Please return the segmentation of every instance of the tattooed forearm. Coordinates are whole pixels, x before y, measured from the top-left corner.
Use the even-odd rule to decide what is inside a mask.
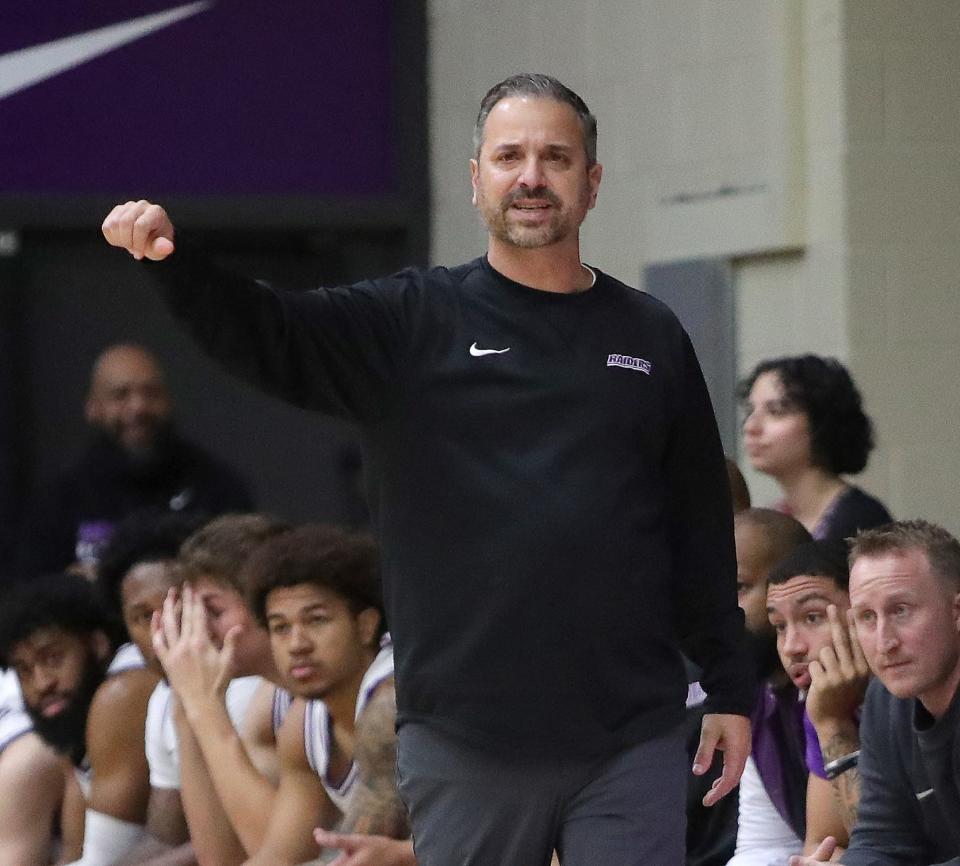
[[[856,822],[860,795],[860,774],[856,768],[852,768],[833,781],[834,786],[840,806],[843,823],[848,832],[852,832],[854,826]]]
[[[381,685],[362,713],[357,723],[354,759],[358,768],[358,776],[349,806],[340,825],[341,832],[373,834],[400,839],[409,837],[409,828],[406,811],[396,789],[396,745],[395,722],[396,714],[395,693],[392,680]]]
[[[848,832],[852,830],[856,821],[860,795],[860,774],[855,766],[830,781],[836,794],[840,813],[843,823]],[[851,731],[838,733],[831,737],[826,744],[821,747],[824,762],[828,763],[839,758],[856,751],[860,748],[858,732],[854,729]]]

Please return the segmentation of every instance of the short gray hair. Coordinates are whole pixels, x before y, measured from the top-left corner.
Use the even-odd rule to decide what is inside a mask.
[[[595,164],[597,157],[597,121],[581,97],[558,80],[546,74],[534,73],[520,73],[507,78],[492,87],[482,99],[474,130],[473,140],[475,157],[479,159],[484,136],[484,129],[487,118],[497,103],[505,98],[518,95],[552,99],[569,105],[574,109],[581,127],[584,147],[589,165]]]

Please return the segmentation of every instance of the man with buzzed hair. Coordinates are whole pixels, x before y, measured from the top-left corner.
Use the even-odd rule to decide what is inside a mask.
[[[767,578],[771,570],[775,566],[797,547],[812,540],[808,531],[795,519],[778,511],[765,508],[749,508],[736,514],[734,520],[737,561],[737,587],[739,604],[744,611],[748,632],[755,634],[763,634],[772,632],[767,616]]]
[[[142,346],[119,343],[105,350],[94,364],[84,414],[92,437],[79,461],[40,492],[29,514],[21,539],[16,572],[23,579],[75,565],[92,577],[99,556],[109,540],[116,524],[132,512],[147,509],[178,512],[195,511],[212,515],[233,510],[250,510],[251,502],[245,483],[219,460],[177,434],[172,421],[173,401],[156,357]]]

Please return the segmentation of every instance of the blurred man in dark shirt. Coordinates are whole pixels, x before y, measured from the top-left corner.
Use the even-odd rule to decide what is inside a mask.
[[[245,483],[227,466],[177,434],[172,421],[173,401],[157,359],[145,348],[135,345],[112,345],[95,361],[84,414],[93,436],[78,462],[41,489],[28,515],[20,541],[17,572],[21,579],[75,565],[90,576],[116,525],[126,515],[145,508],[160,511],[201,511],[212,515],[230,510],[247,511],[253,506]]]

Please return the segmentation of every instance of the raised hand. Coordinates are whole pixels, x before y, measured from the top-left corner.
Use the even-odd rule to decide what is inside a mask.
[[[870,677],[870,671],[856,634],[852,612],[848,611],[846,621],[842,620],[835,605],[828,605],[827,609],[832,635],[832,645],[821,649],[818,660],[812,661],[809,666],[811,681],[806,700],[806,712],[816,731],[824,762],[829,763],[860,749],[859,727],[855,715],[863,700]],[[860,778],[858,770],[853,766],[832,781],[839,803],[839,816],[848,832],[852,831],[856,821],[860,798]]]
[[[162,610],[154,614],[152,625],[153,645],[171,686],[189,716],[198,711],[206,700],[224,701],[227,687],[234,674],[235,645],[240,633],[239,625],[226,634],[222,648],[218,648],[211,639],[203,600],[186,584],[179,597],[174,589],[169,592]]]
[[[828,724],[843,726],[853,724],[854,714],[862,703],[870,677],[870,670],[858,640],[851,612],[847,612],[846,620],[841,619],[836,605],[828,605],[827,609],[832,635],[832,645],[822,648],[817,660],[811,661],[809,668],[811,683],[806,700],[806,712],[818,733]]]
[[[113,208],[102,225],[102,231],[106,239],[110,244],[127,250],[137,261],[145,258],[155,261],[163,260],[174,251],[174,227],[163,207],[144,200],[126,202]]]

